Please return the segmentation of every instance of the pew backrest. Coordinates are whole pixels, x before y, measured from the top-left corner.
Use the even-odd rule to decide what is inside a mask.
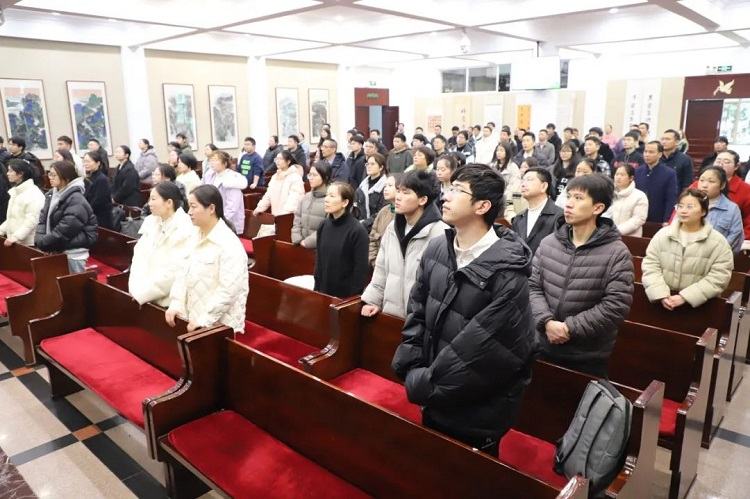
[[[107,265],[121,271],[128,270],[132,261],[134,246],[137,240],[129,236],[102,227],[98,227],[98,237],[96,242],[90,251],[90,255],[94,258]]]
[[[278,239],[274,235],[253,239],[255,265],[252,271],[280,280],[284,280],[294,276],[314,274],[316,252]]]

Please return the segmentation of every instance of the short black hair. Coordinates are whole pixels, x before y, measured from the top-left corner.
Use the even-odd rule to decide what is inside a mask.
[[[451,129],[452,133],[454,131],[459,131],[460,129],[459,127],[454,125],[454,127],[453,125]]]
[[[547,129],[552,128],[554,130],[556,130],[556,125],[553,123],[548,123],[546,126]]]
[[[600,137],[602,137],[604,134],[603,130],[599,127],[591,127],[589,130],[589,134],[594,133],[595,133]]]
[[[418,197],[426,196],[428,200],[426,206],[435,201],[439,195],[440,191],[440,184],[435,174],[430,171],[420,170],[414,169],[402,174],[398,180],[397,187],[410,189],[416,193]]]
[[[663,146],[660,141],[652,140],[653,141],[649,141],[646,145],[650,145],[653,144],[657,145],[657,149],[659,153],[663,153],[664,149]],[[644,148],[645,150],[645,145]]]
[[[536,140],[536,136],[533,132],[529,131],[527,131],[523,133],[522,137],[530,136],[534,141]]]
[[[602,143],[600,138],[594,135],[589,135],[585,137],[584,142],[589,141],[593,142],[598,146],[602,145],[600,144]]]
[[[413,136],[412,140],[416,140],[415,139],[420,141],[424,144],[428,143],[427,137],[423,135],[418,133]]]
[[[483,128],[479,125],[474,125],[472,128],[472,130],[476,130],[481,131],[481,128]]]
[[[443,141],[443,142],[447,143],[447,140],[443,135],[439,134],[433,138],[433,142],[438,139]]]
[[[365,141],[363,137],[362,136],[358,134],[354,134],[350,139],[350,142],[356,142],[360,144],[361,145],[363,145]]]
[[[546,193],[549,197],[552,192],[554,187],[551,174],[546,168],[535,166],[527,169],[526,173],[535,173],[540,180],[547,183],[547,188]],[[527,162],[530,158],[526,158]]]
[[[58,143],[59,142],[63,142],[69,145],[70,146],[72,146],[73,142],[71,138],[65,135],[63,135],[57,138]],[[1,139],[0,141],[1,143]]]
[[[442,154],[439,158],[438,156],[436,163],[438,163],[441,161],[445,161],[451,172],[455,171],[458,166],[457,161],[455,157],[452,153]]]
[[[21,148],[24,149],[26,148],[26,142],[24,138],[19,136],[13,136],[8,139],[9,143],[12,143]]]
[[[292,135],[288,136],[288,139],[292,139],[295,143],[299,144],[300,142],[300,140],[298,136],[296,135]]]
[[[646,125],[644,126],[648,129],[646,130],[650,130],[650,126],[649,123],[645,122],[642,122],[638,124],[640,125],[638,126],[642,125]]]
[[[415,153],[420,152],[424,155],[426,159],[426,163],[429,165],[433,163],[435,158],[435,154],[434,150],[429,147],[425,145],[426,146],[421,146],[416,149]]]
[[[406,135],[400,132],[396,132],[398,133],[395,133],[393,138],[395,139],[397,138],[404,142],[406,142]]]
[[[249,137],[245,137],[244,142],[249,142],[254,146],[256,145],[256,141],[253,137],[247,136]]]
[[[197,160],[194,155],[187,153],[183,153],[178,156],[178,160],[187,166],[191,170],[195,170],[197,167]]]
[[[576,166],[576,168],[578,164],[583,163],[587,164],[592,171],[592,172],[597,173],[601,173],[601,169],[599,167],[598,162],[593,159],[586,157],[584,157],[577,160]]]
[[[452,174],[451,181],[454,182],[459,181],[468,183],[472,192],[472,201],[482,201],[486,200],[491,203],[491,207],[483,216],[484,221],[488,227],[493,225],[495,220],[505,207],[504,197],[505,187],[505,182],[500,174],[485,165],[472,163],[458,169]]]
[[[487,125],[490,125],[493,129],[496,125],[495,122],[491,121],[489,121],[488,120]]]
[[[625,168],[627,175],[632,178],[635,174],[635,169],[631,164],[623,162],[619,164],[615,170],[615,174],[620,168]]]
[[[726,136],[720,136],[713,142],[721,142],[727,145],[729,144],[729,142]]]
[[[569,132],[571,133],[573,132],[573,128],[571,127],[565,127],[563,131],[565,132]]]
[[[628,132],[622,137],[628,137],[632,138],[636,142],[640,140],[640,135],[638,131],[632,130]]]
[[[452,156],[456,161],[458,167],[461,167],[466,165],[466,156],[460,152],[456,151],[453,151],[448,153],[448,155]]]
[[[270,138],[273,138],[275,143],[278,144],[279,142],[279,140],[278,135],[271,135]]]
[[[94,142],[97,144],[101,145],[99,140],[95,138],[89,138],[87,142],[87,143]]]
[[[375,133],[379,136],[380,136],[380,130],[378,129],[371,129],[370,134]]]
[[[181,149],[181,144],[178,144],[180,143],[175,141],[171,141],[167,144],[170,146],[171,146],[176,149],[179,150]]]
[[[462,135],[468,142],[469,138],[469,132],[466,130],[464,130],[459,132],[459,135]]]
[[[614,193],[614,182],[609,178],[600,174],[595,174],[576,177],[568,181],[567,188],[567,192],[576,191],[586,192],[592,199],[595,204],[600,203],[604,204],[604,208],[597,218],[601,217],[609,208],[612,204]]]
[[[1,135],[0,138],[0,144],[4,144],[4,139]]]
[[[677,141],[681,140],[681,134],[676,130],[672,129],[668,129],[663,133],[671,133]]]
[[[181,132],[175,135],[176,138],[181,138],[185,140],[187,140],[187,136],[183,133]]]

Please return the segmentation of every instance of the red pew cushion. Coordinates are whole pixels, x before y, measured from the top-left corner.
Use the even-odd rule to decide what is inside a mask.
[[[212,414],[177,428],[168,434],[168,441],[180,454],[231,497],[280,497],[333,498],[368,497],[363,492],[312,461],[294,451],[234,411],[227,410]]]
[[[239,238],[248,256],[253,256],[254,252],[253,247],[253,240],[241,237]]]
[[[236,340],[241,343],[294,367],[300,368],[299,359],[319,350],[320,349],[269,329],[255,323],[249,321],[245,321],[245,333],[236,335]]]
[[[421,413],[419,406],[409,402],[406,395],[405,388],[400,384],[377,375],[369,371],[358,368],[339,376],[330,382],[341,389],[367,401],[393,412],[413,422],[420,424],[422,420]]]
[[[537,438],[511,429],[502,439],[500,443],[499,458],[501,462],[553,486],[561,488],[565,487],[568,481],[566,477],[553,472],[554,457],[556,449],[555,445]]]
[[[0,315],[7,316],[7,309],[6,298],[8,297],[26,293],[29,289],[23,286],[14,280],[11,279],[0,273]]]
[[[677,412],[681,404],[680,403],[664,398],[660,421],[659,432],[659,436],[675,436]]]
[[[144,427],[142,401],[146,398],[163,393],[175,385],[176,381],[92,328],[87,328],[82,330],[43,340],[40,345],[44,351],[127,419],[141,427]]]
[[[90,257],[87,261],[86,270],[97,270],[97,280],[101,282],[106,282],[106,276],[123,272],[120,270],[105,264],[94,258]]]

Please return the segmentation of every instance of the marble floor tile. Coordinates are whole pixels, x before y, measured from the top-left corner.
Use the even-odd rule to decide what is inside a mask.
[[[93,423],[97,423],[113,417],[118,414],[99,397],[89,390],[83,390],[65,397],[69,402]],[[47,372],[46,368],[44,371]]]
[[[37,369],[38,374],[48,383],[49,383],[49,372],[47,368],[46,367],[42,367],[42,368]]]
[[[53,498],[88,498],[129,499],[135,497],[123,483],[96,458],[83,444],[80,442],[19,466],[20,471],[32,489],[40,499]]]
[[[105,434],[113,441],[133,459],[163,485],[165,485],[165,481],[163,464],[156,461],[148,456],[148,452],[145,434],[140,429],[129,423],[127,423],[105,431]]]
[[[23,344],[22,340],[15,336],[13,336],[10,330],[10,327],[6,325],[6,326],[0,328],[0,340],[1,340],[16,353],[19,357],[23,358],[24,353]]]

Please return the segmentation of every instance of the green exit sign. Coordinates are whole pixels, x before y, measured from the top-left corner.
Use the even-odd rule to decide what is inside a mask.
[[[718,73],[722,73],[731,72],[733,67],[732,65],[725,65],[721,66],[717,66],[717,71]]]
[[[369,81],[369,85],[370,87],[374,87],[377,86],[377,82],[375,81]]]

